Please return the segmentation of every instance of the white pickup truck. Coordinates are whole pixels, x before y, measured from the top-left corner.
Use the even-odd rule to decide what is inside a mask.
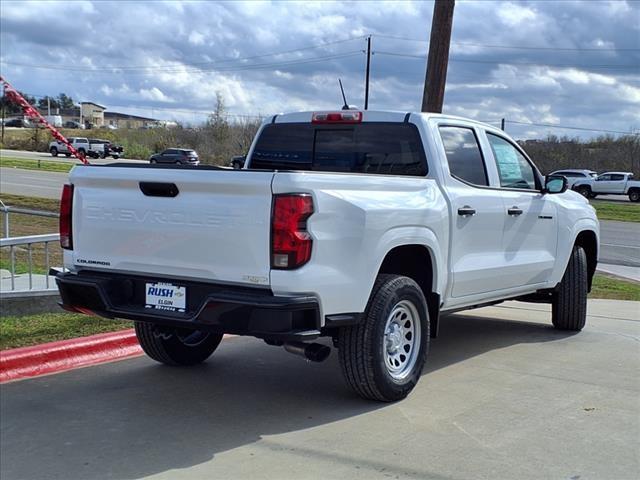
[[[105,158],[111,155],[115,160],[122,156],[122,147],[117,147],[113,148],[110,142],[106,140],[101,140],[82,137],[71,137],[67,139],[78,152],[93,158]],[[65,143],[56,140],[52,140],[49,145],[49,151],[52,156],[57,157],[60,153],[70,158],[71,154]]]
[[[581,179],[575,182],[571,188],[587,198],[594,198],[598,195],[627,195],[632,202],[640,202],[640,181],[634,180],[633,173],[627,172],[604,172],[596,177],[587,179]]]
[[[273,116],[260,127],[242,171],[212,167],[125,164],[74,167],[62,194],[60,228],[67,272],[56,277],[65,310],[132,320],[144,351],[153,359],[169,365],[189,365],[204,361],[215,351],[224,333],[254,336],[315,361],[321,361],[331,352],[327,342],[313,343],[320,337],[332,338],[346,382],[362,397],[383,401],[403,399],[417,383],[428,355],[430,339],[436,336],[441,314],[518,299],[552,304],[552,323],[558,329],[579,331],[585,326],[587,296],[598,258],[599,226],[595,211],[581,195],[567,190],[565,177],[543,177],[520,146],[499,129],[478,122],[445,115],[344,110],[336,112],[296,113]]]

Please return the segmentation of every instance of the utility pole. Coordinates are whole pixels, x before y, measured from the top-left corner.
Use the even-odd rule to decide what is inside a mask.
[[[505,118],[502,118],[501,121],[501,130],[504,131],[505,131]]]
[[[369,35],[367,39],[367,59],[366,66],[365,89],[365,97],[364,110],[368,110],[369,90],[370,69],[371,53],[371,35]]]
[[[51,115],[50,104],[50,98],[51,97],[47,96],[47,113],[48,111],[47,115],[49,116]]]
[[[426,72],[421,112],[441,113],[443,105],[447,71],[454,8],[456,0],[435,0],[431,31],[430,36],[428,60]]]

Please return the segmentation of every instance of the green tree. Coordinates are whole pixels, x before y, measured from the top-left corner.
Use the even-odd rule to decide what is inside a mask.
[[[57,100],[61,108],[65,109],[69,109],[74,107],[74,102],[72,98],[73,97],[68,96],[64,93],[60,93],[57,98]]]

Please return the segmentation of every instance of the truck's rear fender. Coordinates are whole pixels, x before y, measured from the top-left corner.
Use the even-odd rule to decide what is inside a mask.
[[[273,182],[273,193],[310,193],[314,199],[315,211],[308,221],[307,228],[313,239],[312,255],[308,264],[297,270],[287,271],[271,270],[271,284],[274,294],[311,293],[320,299],[322,316],[349,313],[360,313],[364,311],[377,275],[386,256],[394,248],[405,245],[422,245],[433,254],[433,263],[438,269],[445,264],[439,245],[448,245],[447,213],[445,202],[434,180],[418,177],[395,177],[389,176],[316,173],[277,173]],[[444,276],[439,269],[435,274],[435,284],[440,291]],[[313,286],[313,291],[309,293],[306,286]]]

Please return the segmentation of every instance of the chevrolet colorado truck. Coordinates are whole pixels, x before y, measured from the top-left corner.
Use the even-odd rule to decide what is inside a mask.
[[[60,235],[67,271],[56,278],[65,310],[133,321],[141,347],[152,359],[168,365],[192,365],[206,360],[216,349],[225,333],[252,336],[317,362],[326,358],[332,347],[337,348],[343,376],[354,391],[364,398],[391,402],[405,397],[417,384],[429,353],[430,339],[436,337],[442,314],[494,304],[513,299],[551,303],[551,320],[556,329],[579,331],[585,326],[587,296],[598,259],[599,226],[595,211],[581,195],[569,190],[564,176],[543,177],[521,147],[501,130],[471,120],[438,114],[342,110],[274,115],[260,127],[241,170],[212,167],[122,163],[74,167],[61,198]]]
[[[596,177],[587,179],[581,179],[573,184],[572,189],[584,196],[588,198],[594,198],[598,195],[627,195],[630,201],[635,202],[640,202],[640,181],[634,180],[633,173],[627,172],[604,172]]]

